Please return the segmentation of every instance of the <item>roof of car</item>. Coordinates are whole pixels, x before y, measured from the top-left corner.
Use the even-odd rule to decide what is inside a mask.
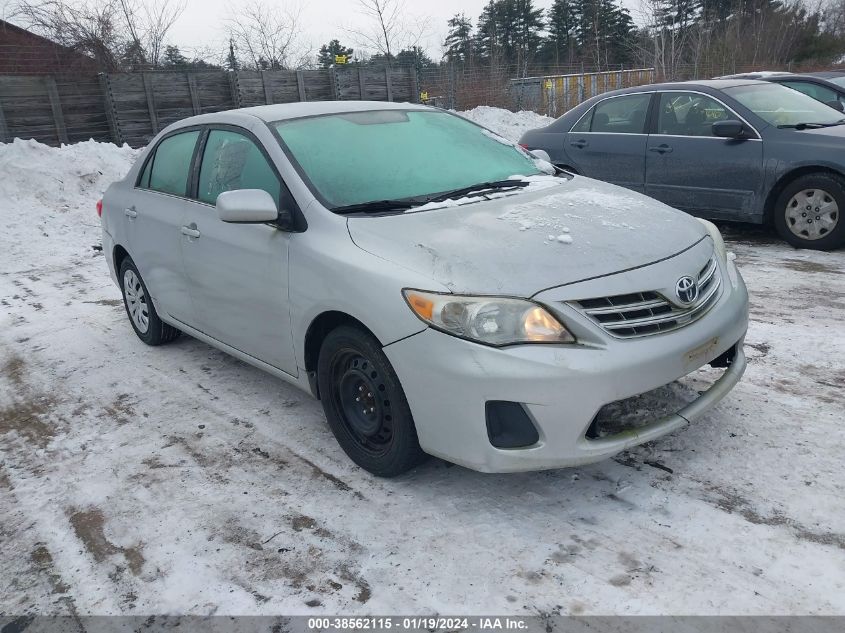
[[[679,82],[670,82],[655,84],[650,84],[625,88],[597,95],[599,97],[611,95],[632,93],[633,92],[650,91],[671,90],[705,88],[720,90],[737,86],[761,84],[761,81],[745,79],[723,79],[719,80],[699,80]]]
[[[313,102],[299,102],[258,106],[239,109],[240,113],[251,115],[268,122],[309,116],[378,110],[423,109],[427,107],[419,104],[378,101],[315,101]]]
[[[805,73],[806,76],[812,76],[820,78],[828,78],[845,76],[845,71],[819,71],[817,72]]]

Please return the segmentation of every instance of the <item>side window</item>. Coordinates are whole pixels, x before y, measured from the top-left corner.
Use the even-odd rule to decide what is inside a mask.
[[[592,120],[593,114],[596,108],[592,108],[577,121],[575,125],[571,128],[570,132],[576,133],[580,133],[589,132]]]
[[[146,189],[149,188],[150,174],[153,162],[155,152],[152,152],[148,158],[138,182],[138,187]]]
[[[242,134],[226,130],[211,130],[205,148],[199,175],[198,200],[214,205],[218,195],[222,192],[241,189],[260,189],[269,193],[280,208],[281,182],[254,141]]]
[[[590,128],[590,132],[620,133],[625,134],[644,134],[646,121],[651,94],[634,94],[606,99],[595,106]]]
[[[159,143],[151,163],[151,169],[149,175],[149,189],[181,196],[187,195],[188,178],[194,150],[200,132],[196,130],[170,136]]]
[[[838,97],[837,93],[833,90],[826,87],[807,82],[785,81],[782,84],[807,95],[819,101],[823,102],[836,101]]]
[[[712,136],[712,126],[714,122],[739,118],[735,114],[717,101],[707,96],[696,93],[671,92],[661,94],[660,98],[657,134],[685,136]]]

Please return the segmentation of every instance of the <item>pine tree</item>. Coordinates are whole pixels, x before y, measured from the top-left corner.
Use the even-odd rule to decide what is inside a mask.
[[[167,45],[163,53],[160,65],[164,68],[172,69],[189,67],[190,61],[181,52],[177,46],[173,45]]]
[[[351,59],[353,53],[353,49],[342,45],[337,39],[333,39],[329,43],[324,45],[319,49],[317,61],[322,68],[327,68],[335,64],[335,56],[344,55]]]
[[[445,40],[444,45],[446,49],[444,57],[447,61],[452,62],[471,63],[473,56],[473,52],[472,21],[462,13],[460,14],[455,14],[448,22],[449,31]]]
[[[575,45],[576,27],[578,16],[576,12],[573,0],[554,0],[549,12],[548,25],[548,34],[545,44],[546,59],[557,65],[564,63],[572,65]]]

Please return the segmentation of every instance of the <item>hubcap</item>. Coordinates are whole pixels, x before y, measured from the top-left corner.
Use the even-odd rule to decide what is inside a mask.
[[[384,381],[375,366],[367,359],[356,351],[350,350],[343,350],[336,355],[332,363],[332,379],[334,404],[341,417],[345,427],[362,448],[375,455],[383,454],[392,442],[393,434],[393,419],[390,401]]]
[[[130,269],[125,272],[123,282],[124,294],[129,315],[137,329],[142,333],[146,333],[149,327],[149,311],[144,289],[137,275]]]
[[[805,189],[794,195],[786,206],[785,215],[786,223],[792,233],[805,240],[817,240],[824,237],[834,230],[839,220],[839,211],[837,202],[829,193],[821,189]]]

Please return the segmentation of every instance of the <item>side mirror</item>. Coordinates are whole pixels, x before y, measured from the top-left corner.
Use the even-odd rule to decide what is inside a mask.
[[[217,197],[216,204],[218,216],[223,222],[238,223],[264,223],[277,221],[279,213],[276,203],[271,195],[264,190],[254,189],[243,189],[223,192]]]
[[[536,158],[551,163],[551,159],[549,155],[545,150],[539,149],[533,149],[528,152]]]
[[[845,105],[841,101],[837,100],[826,101],[825,104],[834,109],[840,112],[845,112]]]
[[[741,138],[744,136],[745,128],[742,122],[735,120],[725,120],[723,121],[719,121],[712,124],[712,130],[713,136],[725,138]]]

